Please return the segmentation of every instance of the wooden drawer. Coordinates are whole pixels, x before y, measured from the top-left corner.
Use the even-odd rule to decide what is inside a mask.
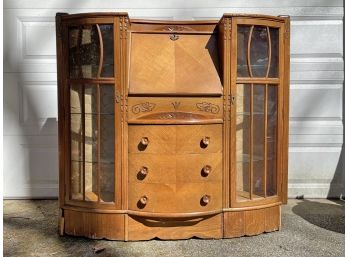
[[[210,124],[208,125],[129,125],[129,153],[152,153],[171,154],[178,153],[182,154],[195,153],[222,153],[222,124]],[[148,145],[144,146],[141,142],[142,138],[148,138]],[[204,145],[202,140],[208,137],[209,145]]]
[[[202,212],[222,209],[222,182],[207,182],[205,183],[188,183],[166,184],[129,183],[130,190],[129,193],[129,209],[132,210],[148,212],[169,213],[179,213]],[[210,199],[209,203],[205,205],[202,201],[203,195],[208,195]],[[146,196],[147,200],[146,204],[142,204],[140,200],[143,196]]]
[[[163,153],[174,154],[176,150],[176,126],[166,125],[133,125],[128,127],[129,129],[129,153]],[[141,144],[141,138],[149,138],[149,145],[145,146]]]
[[[128,157],[129,161],[129,165],[128,167],[129,173],[128,177],[130,182],[155,183],[176,183],[176,164],[175,155],[167,154],[149,154],[131,153]],[[148,173],[144,176],[141,172],[142,167],[147,168]]]
[[[218,153],[206,154],[179,154],[175,155],[163,154],[160,155],[156,154],[129,154],[129,181],[133,182],[152,183],[201,182],[215,181],[217,182],[222,180],[222,154]],[[144,174],[144,169],[146,170],[147,174]]]
[[[177,126],[176,133],[176,152],[181,154],[196,153],[222,153],[222,124],[211,124],[209,125],[185,125]],[[202,145],[202,139],[207,137],[209,138],[209,145]]]
[[[222,153],[213,153],[211,154],[187,154],[183,155],[181,154],[176,156],[176,180],[178,183],[189,182],[202,182],[206,183],[212,181],[217,182],[222,181]],[[209,173],[205,173],[208,172],[204,170],[204,168],[209,169]],[[204,167],[208,165],[210,167]]]
[[[143,121],[166,120],[176,119],[181,120],[196,120],[194,119],[208,120],[213,119],[222,121],[223,115],[223,104],[222,97],[203,97],[205,98],[197,97],[188,98],[178,97],[160,97],[162,98],[154,97],[128,97],[128,123],[136,122],[135,123]]]

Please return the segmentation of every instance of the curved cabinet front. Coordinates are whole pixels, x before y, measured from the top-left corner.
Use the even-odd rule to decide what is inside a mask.
[[[287,198],[288,88],[289,82],[289,19],[282,17],[225,14],[220,21],[161,21],[129,20],[127,13],[106,13],[68,14],[59,13],[56,17],[59,119],[59,175],[60,233],[99,239],[105,238],[115,240],[181,239],[194,237],[207,238],[227,238],[273,231],[280,228],[280,206]]]

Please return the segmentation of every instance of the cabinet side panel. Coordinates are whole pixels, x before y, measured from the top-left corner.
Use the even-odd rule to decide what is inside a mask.
[[[69,210],[64,210],[65,222],[65,233],[69,235],[78,236],[82,236],[94,239],[124,240],[124,226],[125,214],[116,214],[94,213],[81,212],[77,211]]]
[[[224,215],[224,238],[228,238],[239,237],[245,235],[244,225],[245,223],[244,212],[240,211],[242,212],[225,212]]]
[[[279,230],[280,226],[280,221],[281,211],[280,213],[281,206],[279,205],[280,206],[276,206],[269,208],[265,209],[265,232],[273,232],[271,231]]]
[[[290,73],[290,19],[289,16],[286,20],[285,25],[284,48],[284,81],[283,85],[284,89],[283,88],[284,95],[283,106],[284,104],[283,111],[284,109],[283,118],[283,161],[282,180],[281,197],[283,204],[287,204],[288,198],[288,154],[289,150],[288,146],[289,136],[289,95]]]
[[[280,211],[281,205],[271,207],[251,210],[240,211],[236,211],[224,212],[224,238],[240,237],[245,235],[250,236],[260,234],[266,232],[270,232],[275,231],[280,229]]]
[[[56,19],[56,44],[57,66],[57,76],[58,108],[58,127],[59,149],[59,204],[61,207],[64,205],[65,187],[65,158],[66,140],[65,138],[66,136],[64,132],[65,131],[64,114],[65,113],[64,106],[65,97],[64,95],[64,91],[66,80],[66,69],[64,63],[64,55],[63,36],[65,39],[65,34],[66,32],[65,27],[62,23],[62,14],[57,12]]]

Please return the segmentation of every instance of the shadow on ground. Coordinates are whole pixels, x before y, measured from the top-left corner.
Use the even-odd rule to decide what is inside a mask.
[[[344,209],[344,201],[338,200],[331,200],[332,203],[313,201],[304,199],[292,208],[293,213],[301,217],[310,223],[317,226],[325,229],[331,231],[344,234],[345,232],[344,220],[345,216]]]

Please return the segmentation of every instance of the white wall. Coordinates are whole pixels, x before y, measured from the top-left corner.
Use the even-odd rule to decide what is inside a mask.
[[[258,13],[275,15],[286,14],[291,16],[291,76],[289,174],[289,197],[303,195],[307,197],[316,197],[339,196],[344,193],[344,173],[342,148],[343,136],[343,0],[233,0],[192,1],[182,0],[174,1],[152,0],[147,1],[133,0],[107,0],[101,1],[79,0],[4,0],[4,196],[8,198],[31,197],[57,197],[58,187],[57,117],[56,61],[55,56],[55,30],[54,17],[56,12],[66,12],[71,13],[101,11],[127,11],[132,18],[173,19],[219,19],[223,13]]]

